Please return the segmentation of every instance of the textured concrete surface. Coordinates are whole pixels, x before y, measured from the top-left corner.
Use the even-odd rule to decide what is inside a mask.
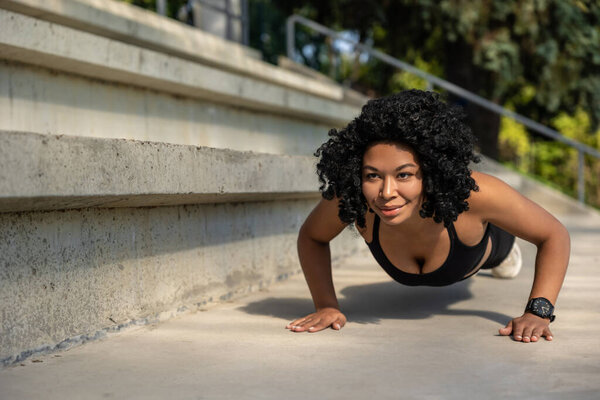
[[[267,154],[152,142],[50,135],[0,131],[0,212],[92,207],[124,207],[203,203],[213,203],[308,198],[318,199],[319,195],[314,157]]]
[[[318,145],[324,141],[331,126],[323,122],[288,117],[271,113],[254,111],[199,99],[177,96],[124,84],[109,83],[23,64],[0,61],[0,129],[90,137],[123,138],[180,144],[195,145],[282,154],[312,154]],[[31,118],[33,112],[37,118]]]
[[[120,1],[106,0],[0,0],[0,8],[10,11],[68,27],[181,58],[250,76],[258,79],[336,100],[342,100],[342,89],[337,83],[305,78],[301,75],[279,68],[261,60],[262,55],[256,50],[205,32],[174,20]]]
[[[297,231],[317,200],[281,201],[158,207],[71,210],[67,211],[0,213],[0,364],[8,364],[37,352],[66,347],[130,325],[165,319],[184,309],[194,309],[208,302],[224,300],[263,288],[300,271],[296,256]],[[334,255],[352,253],[360,243],[357,236],[347,233],[332,250]]]
[[[552,325],[554,341],[524,344],[498,335],[498,329],[523,311],[533,277],[535,246],[520,240],[525,260],[523,272],[514,280],[496,280],[485,271],[464,282],[444,288],[409,288],[391,281],[366,253],[335,263],[334,280],[342,308],[350,322],[340,331],[328,330],[316,333],[293,333],[283,328],[289,321],[312,311],[312,303],[303,277],[299,275],[248,296],[206,308],[203,312],[182,315],[167,322],[129,330],[64,352],[35,357],[0,372],[0,398],[21,399],[101,399],[274,399],[339,398],[424,399],[597,399],[600,391],[600,353],[598,334],[600,329],[599,264],[600,219],[597,214],[563,214],[557,216],[570,230],[572,241],[572,256],[565,283],[557,303],[556,320]]]
[[[5,10],[0,10],[0,52],[2,58],[93,78],[156,90],[174,95],[202,99],[247,109],[318,121],[325,121],[332,125],[342,125],[358,114],[360,110],[355,106],[340,102],[342,94],[336,100],[283,85],[279,82],[269,82],[236,71],[232,72],[110,39]],[[308,86],[312,82],[323,86],[321,82],[297,75]]]
[[[116,139],[108,139],[0,131],[0,212],[7,212],[95,207],[124,207],[211,203],[318,198],[314,157],[266,154],[163,143]],[[483,163],[471,165],[474,169],[495,175],[510,184],[525,195],[562,213],[587,212],[591,209],[556,191],[545,187],[531,179],[509,170],[489,158],[483,157]]]

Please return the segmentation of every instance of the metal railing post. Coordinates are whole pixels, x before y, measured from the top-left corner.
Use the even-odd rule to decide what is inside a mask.
[[[157,0],[156,3],[156,9],[157,13],[161,15],[166,16],[167,2],[167,0]]]
[[[250,44],[250,37],[249,20],[250,16],[249,15],[248,0],[242,0],[242,24],[243,38],[242,43],[247,46],[251,45]]]
[[[578,198],[581,203],[585,203],[585,183],[584,164],[584,160],[585,154],[582,150],[578,150]]]
[[[286,25],[286,30],[287,52],[287,56],[290,60],[294,60],[294,56],[295,48],[294,44],[295,34],[295,16],[287,18]]]
[[[232,40],[233,38],[232,30],[231,11],[231,0],[225,0],[225,4],[226,24],[226,36],[227,40]]]

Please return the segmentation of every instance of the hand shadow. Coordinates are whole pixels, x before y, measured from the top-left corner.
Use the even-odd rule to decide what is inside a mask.
[[[471,310],[449,309],[452,304],[472,298],[469,288],[470,282],[466,280],[449,286],[441,287],[429,287],[421,286],[417,287],[403,286],[393,281],[389,282],[350,286],[346,287],[340,292],[343,296],[339,301],[341,309],[350,322],[365,324],[370,323],[377,324],[382,319],[424,319],[434,315],[455,315],[478,316],[504,325],[512,318],[507,315],[495,312],[479,310]],[[268,315],[289,321],[314,312],[313,302],[308,298],[269,298],[238,308],[253,315]]]

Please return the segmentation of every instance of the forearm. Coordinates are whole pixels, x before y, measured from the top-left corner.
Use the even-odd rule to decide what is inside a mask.
[[[535,274],[532,289],[529,298],[544,297],[548,299],[551,303],[555,305],[560,290],[564,280],[569,260],[570,252],[570,238],[567,230],[563,228],[553,235],[547,240],[539,245],[536,258],[535,267]]]
[[[335,294],[332,277],[330,248],[328,243],[320,243],[310,238],[301,231],[298,238],[298,252],[300,261],[316,310],[328,307],[340,308]]]

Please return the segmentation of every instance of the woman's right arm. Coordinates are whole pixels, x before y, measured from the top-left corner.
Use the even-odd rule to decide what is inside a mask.
[[[329,327],[339,330],[346,324],[346,317],[340,312],[332,280],[331,260],[329,242],[339,234],[347,225],[338,218],[338,199],[329,200],[322,199],[307,218],[300,230],[297,243],[300,263],[312,297],[316,312],[295,320],[285,327],[296,332],[316,332]]]

